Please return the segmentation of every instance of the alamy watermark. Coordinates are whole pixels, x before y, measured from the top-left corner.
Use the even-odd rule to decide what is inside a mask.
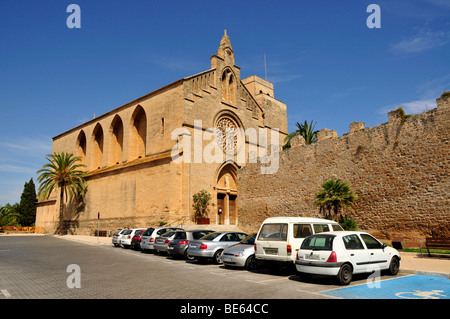
[[[367,7],[366,12],[368,13],[372,13],[367,17],[366,22],[367,27],[371,29],[376,28],[381,28],[381,9],[379,5],[377,4],[371,4]]]
[[[71,273],[68,277],[66,281],[66,283],[67,287],[71,289],[74,288],[81,288],[81,270],[79,265],[75,264],[71,264],[67,266],[66,272]]]
[[[176,163],[215,163],[234,162],[239,165],[247,163],[262,163],[260,170],[262,174],[273,174],[277,172],[279,167],[279,129],[253,128],[244,129],[237,127],[232,127],[225,125],[214,128],[203,129],[201,120],[195,120],[194,123],[193,135],[187,127],[181,127],[172,131],[171,135],[171,139],[177,141],[171,152],[172,160]]]
[[[75,4],[71,4],[67,7],[66,12],[68,13],[72,13],[67,17],[66,22],[67,27],[71,29],[76,28],[81,28],[81,9],[79,5]]]

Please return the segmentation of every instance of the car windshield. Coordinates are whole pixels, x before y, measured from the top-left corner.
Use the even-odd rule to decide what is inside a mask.
[[[335,237],[334,235],[318,235],[316,236],[312,236],[308,237],[302,242],[301,249],[310,250],[326,250],[330,251],[332,250],[332,246],[333,240]]]
[[[252,233],[254,234],[251,234],[246,237],[242,240],[241,240],[240,244],[242,244],[253,245],[255,241],[256,235],[256,233]]]
[[[221,234],[222,236],[222,233],[218,233],[214,232],[200,238],[200,240],[204,240],[211,241],[220,236]]]

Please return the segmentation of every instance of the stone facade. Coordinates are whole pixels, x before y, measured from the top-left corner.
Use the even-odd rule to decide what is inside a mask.
[[[450,203],[450,118],[449,95],[444,95],[437,99],[438,108],[416,115],[406,115],[400,109],[389,113],[389,121],[377,127],[365,128],[363,123],[355,122],[350,125],[350,132],[338,138],[334,131],[325,129],[319,132],[319,141],[310,145],[305,145],[304,141],[292,143],[293,148],[280,152],[279,169],[274,175],[259,175],[260,164],[250,163],[238,171],[238,181],[240,192],[239,210],[241,227],[248,231],[256,230],[264,219],[271,216],[297,216],[320,217],[318,207],[313,205],[315,193],[320,189],[322,182],[330,178],[339,179],[351,185],[353,190],[359,197],[355,213],[348,212],[357,222],[361,229],[376,231],[378,235],[389,238],[402,237],[418,241],[426,235],[449,230]]]
[[[211,57],[211,69],[179,80],[69,130],[53,138],[52,153],[68,152],[80,156],[88,171],[87,182],[87,191],[84,202],[65,202],[64,223],[65,231],[80,234],[92,234],[97,227],[97,213],[101,218],[101,228],[112,231],[119,227],[143,227],[159,225],[160,220],[170,224],[189,224],[193,222],[192,195],[203,189],[212,194],[214,206],[209,215],[212,224],[236,225],[240,222],[237,206],[240,197],[237,186],[237,169],[247,164],[251,149],[259,154],[265,152],[268,144],[276,141],[280,146],[287,133],[286,104],[274,98],[273,84],[255,76],[241,80],[239,67],[235,65],[235,58],[229,37],[225,33],[216,54]],[[54,194],[49,199],[38,203],[36,225],[52,234],[59,224],[59,197]],[[249,130],[269,136],[267,144],[258,138],[253,139],[243,134],[233,137],[231,144],[223,137],[234,129]],[[210,148],[215,139],[209,135],[216,130],[223,132],[220,148]],[[207,161],[202,157],[204,153],[218,155],[221,160]],[[270,134],[276,128],[279,132],[278,136]]]

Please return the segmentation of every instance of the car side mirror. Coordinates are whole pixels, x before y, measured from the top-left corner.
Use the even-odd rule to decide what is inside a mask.
[[[385,243],[382,244],[382,249],[384,250],[387,246],[387,244]]]

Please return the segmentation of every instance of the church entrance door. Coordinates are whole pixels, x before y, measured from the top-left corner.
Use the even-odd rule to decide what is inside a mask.
[[[217,220],[218,224],[232,225],[236,225],[238,221],[237,202],[237,176],[236,167],[231,164],[227,164],[223,166],[218,175],[216,187],[217,195]]]

